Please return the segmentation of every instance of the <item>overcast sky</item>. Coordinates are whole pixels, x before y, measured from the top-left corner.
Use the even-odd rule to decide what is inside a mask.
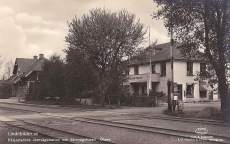
[[[88,13],[91,8],[102,8],[104,7],[114,12],[124,9],[136,14],[136,18],[140,18],[140,22],[144,24],[145,28],[149,26],[151,27],[151,41],[158,40],[158,44],[162,43],[169,42],[169,38],[167,35],[167,31],[164,26],[163,21],[152,19],[151,14],[157,11],[157,5],[151,0],[0,0],[0,53],[1,57],[8,61],[11,59],[15,62],[15,58],[31,58],[35,55],[39,55],[41,52],[47,58],[54,53],[61,55],[64,59],[65,54],[62,50],[68,47],[64,40],[68,32],[68,28],[67,21],[71,21],[75,15],[78,17]],[[0,75],[1,76],[4,68],[3,64]]]

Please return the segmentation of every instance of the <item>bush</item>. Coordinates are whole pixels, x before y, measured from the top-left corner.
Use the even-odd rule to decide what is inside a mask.
[[[206,108],[205,108],[199,112],[197,113],[195,117],[198,118],[215,119],[219,119],[218,120],[221,118],[221,114],[220,110],[217,109],[213,107],[208,107]]]
[[[11,85],[1,85],[0,88],[0,98],[3,99],[7,99],[11,97],[12,95],[12,89]]]
[[[130,106],[134,106],[149,107],[153,107],[158,106],[158,101],[165,101],[165,99],[167,99],[166,95],[162,92],[160,92],[150,91],[150,94],[148,95],[146,94],[140,95],[137,93],[133,93],[132,95],[128,95],[124,98],[125,100],[124,105]]]

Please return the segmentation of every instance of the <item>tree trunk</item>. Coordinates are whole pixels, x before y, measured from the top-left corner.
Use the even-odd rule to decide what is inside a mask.
[[[101,106],[104,106],[104,102],[105,98],[104,91],[102,87],[102,82],[100,80],[99,84],[100,96],[101,103],[100,101]]]
[[[219,70],[217,74],[218,78],[218,90],[220,95],[221,101],[221,116],[223,121],[229,123],[230,123],[230,102],[228,90],[228,86],[226,82],[225,71],[221,70]]]

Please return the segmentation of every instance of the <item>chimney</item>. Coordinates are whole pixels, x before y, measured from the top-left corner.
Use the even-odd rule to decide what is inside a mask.
[[[39,59],[43,59],[44,58],[44,54],[39,54]]]
[[[38,56],[33,56],[33,59],[38,59]]]

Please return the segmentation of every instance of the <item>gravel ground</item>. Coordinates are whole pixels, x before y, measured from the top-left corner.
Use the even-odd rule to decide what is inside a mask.
[[[61,119],[43,119],[41,120],[37,120],[36,123],[40,125],[48,126],[54,128],[63,130],[83,135],[100,139],[100,138],[111,139],[111,141],[120,144],[168,144],[185,143],[185,141],[178,141],[178,138],[176,137],[167,136],[163,135],[137,131],[118,128],[105,126],[86,123],[80,122],[66,122],[65,120]],[[192,141],[188,143],[201,143],[208,144],[208,142],[200,141],[195,141],[197,142]],[[32,122],[34,121],[29,121]]]
[[[63,116],[71,118],[78,117],[89,117],[108,120],[114,120],[122,122],[145,125],[162,127],[189,131],[194,132],[196,128],[207,127],[209,134],[213,134],[230,135],[229,127],[221,127],[204,124],[190,123],[170,121],[165,120],[145,119],[134,117],[133,114],[140,114],[150,116],[164,116],[161,111],[167,108],[167,103],[161,107],[142,108],[140,107],[124,107],[120,109],[109,109],[93,110],[77,108],[64,108],[56,106],[41,107],[21,105],[12,105],[0,103],[0,106],[4,106],[14,108],[35,111],[42,112],[43,115],[37,113],[23,112],[0,111],[2,115],[11,118],[19,119],[29,121],[43,125],[84,135],[93,136],[91,137],[110,139],[114,142],[121,144],[163,144],[192,143],[200,143],[205,144],[211,142],[197,141],[196,142],[192,141],[182,140],[175,137],[166,136],[157,134],[153,134],[124,129],[98,125],[79,122],[68,121],[64,119],[60,119],[52,118],[52,116]],[[221,103],[185,103],[186,110],[197,110],[213,105],[218,107]],[[4,136],[4,129],[1,129],[0,136]],[[5,128],[5,135],[8,130],[10,128]],[[0,125],[0,129],[5,127]]]
[[[194,134],[196,134],[195,131],[197,128],[207,128],[208,132],[208,134],[217,135],[227,136],[230,137],[230,127],[228,126],[220,126],[207,124],[195,123],[184,122],[176,121],[161,120],[157,119],[153,119],[147,120],[149,119],[146,119],[142,120],[128,120],[118,121],[121,122],[133,124],[137,124],[138,123],[140,125],[151,126],[163,128],[173,129],[177,130],[181,130],[185,131],[194,132]]]
[[[2,122],[0,122],[0,144],[32,144],[37,143],[35,144],[39,144],[42,142],[32,142],[34,138],[39,139],[48,139],[50,138],[39,134],[37,135],[36,133],[22,129],[10,126],[7,125]],[[34,134],[37,136],[11,136],[13,132],[14,133],[16,132],[25,132]],[[56,144],[66,144],[63,142],[48,142],[53,144],[55,143]],[[24,142],[19,142],[16,140],[20,140],[23,141],[24,139]],[[29,143],[28,139],[31,140]],[[45,143],[44,141],[43,143]]]

